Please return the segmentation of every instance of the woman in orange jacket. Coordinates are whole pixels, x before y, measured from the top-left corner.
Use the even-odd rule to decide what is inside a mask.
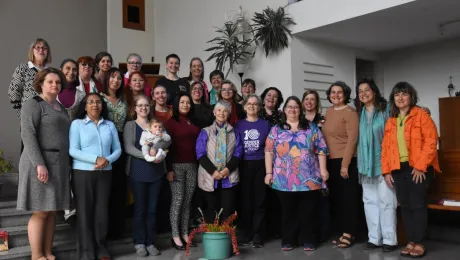
[[[426,250],[422,243],[425,237],[427,225],[427,203],[426,198],[427,188],[435,172],[440,172],[437,155],[437,142],[438,138],[437,129],[431,117],[422,109],[416,106],[418,99],[416,90],[409,83],[399,82],[394,87],[390,96],[390,117],[386,123],[384,136],[382,144],[382,172],[385,176],[385,180],[390,187],[395,186],[397,198],[402,210],[402,215],[407,237],[409,241],[405,249],[400,252],[402,256],[419,258],[425,256]]]

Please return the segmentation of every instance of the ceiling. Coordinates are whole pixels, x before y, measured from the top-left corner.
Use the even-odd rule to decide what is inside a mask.
[[[313,39],[345,46],[380,52],[393,50],[418,45],[460,37],[460,2],[459,0],[419,0],[343,21],[298,33],[295,35],[308,39]],[[459,21],[445,26],[443,34],[441,36],[440,24],[459,20]]]

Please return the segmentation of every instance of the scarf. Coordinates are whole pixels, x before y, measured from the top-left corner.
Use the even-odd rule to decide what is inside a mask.
[[[209,95],[210,105],[215,105],[213,104],[217,103],[218,99],[218,93],[216,89],[214,88],[213,87],[209,93]]]
[[[90,85],[90,87],[89,88],[91,93],[97,93],[99,92],[95,83],[93,79],[91,78],[89,83]],[[78,89],[85,93],[85,94],[89,94],[87,93],[86,93],[85,89],[84,84],[81,79],[80,77],[79,80],[79,86],[76,88]]]
[[[358,170],[360,174],[360,181],[363,183],[368,183],[376,179],[372,177],[380,176],[382,174],[381,165],[381,146],[384,134],[385,123],[389,116],[388,109],[382,112],[374,110],[371,113],[369,121],[366,109],[364,108],[361,112],[359,124],[359,132],[357,160],[358,160]]]
[[[226,134],[227,136],[226,124],[225,124],[220,128],[218,129],[216,141],[216,147],[215,164],[217,168],[218,172],[224,169],[226,165],[227,156],[226,151],[227,153]]]

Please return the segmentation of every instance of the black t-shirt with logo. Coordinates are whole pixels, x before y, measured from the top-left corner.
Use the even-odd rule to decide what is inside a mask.
[[[172,105],[174,101],[174,99],[179,92],[182,91],[189,93],[190,86],[189,82],[185,79],[181,78],[177,80],[172,80],[168,79],[165,77],[158,79],[155,84],[155,87],[159,85],[165,87],[168,96],[167,101],[167,105]]]

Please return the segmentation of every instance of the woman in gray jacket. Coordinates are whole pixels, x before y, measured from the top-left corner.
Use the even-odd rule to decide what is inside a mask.
[[[137,255],[142,256],[152,255],[153,256],[161,254],[155,246],[155,237],[156,229],[155,225],[156,217],[156,209],[163,178],[166,174],[163,160],[148,162],[145,160],[141,150],[140,139],[143,131],[149,128],[149,122],[150,104],[148,98],[143,95],[137,95],[134,100],[134,107],[135,111],[134,120],[126,123],[123,131],[125,151],[127,155],[127,164],[126,172],[130,177],[131,187],[134,199],[133,234],[134,243]],[[156,149],[167,149],[172,141],[166,142],[159,142],[157,146],[152,147]]]

